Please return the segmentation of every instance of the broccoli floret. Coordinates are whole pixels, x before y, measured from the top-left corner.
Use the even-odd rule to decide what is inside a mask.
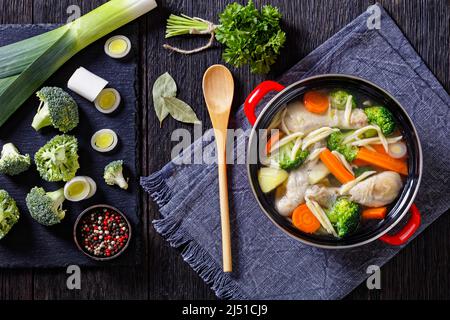
[[[12,176],[17,175],[29,169],[31,163],[29,154],[21,155],[16,147],[12,143],[8,143],[3,146],[1,154],[0,163],[0,173],[10,175]]]
[[[77,140],[75,137],[68,135],[57,135],[43,146],[38,151],[35,155],[35,161],[39,174],[44,180],[52,182],[59,181],[69,181],[74,177],[79,167],[77,149],[78,151],[78,145]]]
[[[351,131],[346,133],[344,133],[340,131],[335,131],[337,132],[333,132],[328,138],[327,141],[327,145],[328,149],[333,150],[335,150],[342,154],[348,162],[352,162],[356,157],[358,152],[358,147],[349,145],[346,145],[342,143],[346,136],[352,133]]]
[[[65,200],[64,193],[64,188],[51,192],[46,192],[43,188],[39,187],[33,187],[26,197],[26,203],[31,216],[39,223],[46,226],[51,226],[60,223],[65,216],[65,210],[62,209],[62,205]]]
[[[379,126],[381,130],[384,135],[389,135],[393,133],[396,128],[395,120],[393,115],[386,107],[380,106],[374,106],[363,109],[368,119],[368,123]]]
[[[340,110],[344,110],[347,102],[347,100],[350,95],[351,94],[346,91],[342,90],[336,90],[332,92],[331,91],[330,98],[331,106]],[[356,101],[354,96],[352,94],[352,108],[356,108],[357,106]]]
[[[79,122],[78,106],[73,98],[61,88],[55,87],[45,87],[36,93],[40,100],[38,111],[33,120],[32,127],[37,131],[44,127],[52,125],[54,127],[65,133],[75,128]]]
[[[364,173],[369,171],[373,171],[375,170],[371,167],[369,166],[366,166],[362,167],[354,168],[353,171],[355,175],[355,177],[358,177]]]
[[[328,218],[335,228],[339,237],[343,237],[347,236],[355,231],[359,225],[361,209],[360,205],[356,203],[351,201],[346,197],[339,197],[327,213]]]
[[[123,175],[123,162],[122,160],[118,160],[110,163],[105,167],[104,172],[104,176],[105,182],[109,185],[117,185],[121,188],[126,190],[128,187],[128,183],[125,179]]]
[[[299,149],[296,154],[294,158],[291,157],[292,153],[292,149],[294,148],[295,142],[290,142],[280,148],[273,156],[273,158],[279,165],[281,169],[288,170],[292,170],[298,168],[305,161],[309,154],[309,150],[303,150]]]
[[[14,199],[9,195],[7,191],[3,190],[0,190],[0,240],[4,238],[8,232],[9,232],[19,219],[20,215],[17,205]]]

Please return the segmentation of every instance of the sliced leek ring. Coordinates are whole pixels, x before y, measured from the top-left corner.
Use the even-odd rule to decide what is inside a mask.
[[[112,88],[104,88],[99,94],[96,98],[94,102],[96,109],[100,112],[105,114],[109,114],[115,111],[119,106],[121,102],[121,98],[120,94],[116,89]],[[101,99],[104,94],[113,94],[114,96],[114,103],[110,106],[107,108],[103,107],[101,103],[102,101]]]
[[[104,49],[105,53],[109,56],[113,58],[118,59],[123,58],[128,55],[131,50],[131,42],[128,37],[127,37],[123,35],[117,35],[110,38],[105,42]],[[118,40],[120,41],[124,41],[126,46],[125,50],[122,51],[117,53],[113,52],[110,47],[113,42]]]
[[[91,147],[95,150],[103,153],[112,151],[117,145],[118,143],[118,137],[116,133],[113,130],[109,129],[103,129],[94,133],[94,134],[91,139]],[[108,146],[104,148],[99,147],[96,143],[97,137],[102,134],[107,134],[111,135],[113,139],[112,143]]]

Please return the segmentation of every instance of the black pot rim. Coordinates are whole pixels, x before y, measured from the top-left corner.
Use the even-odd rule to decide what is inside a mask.
[[[260,207],[265,214],[278,228],[291,237],[303,243],[313,246],[326,249],[347,249],[356,247],[367,244],[376,240],[394,228],[405,216],[413,203],[419,189],[422,177],[423,165],[423,157],[421,143],[414,124],[406,111],[396,98],[384,89],[368,80],[351,75],[339,74],[324,74],[306,78],[290,85],[275,95],[264,107],[258,116],[249,136],[247,155],[247,174],[252,191]],[[261,196],[261,191],[258,192],[259,186],[255,186],[257,180],[251,168],[252,166],[249,161],[251,154],[252,144],[257,143],[258,137],[257,130],[265,128],[259,128],[261,121],[267,113],[273,108],[272,112],[272,116],[288,102],[298,96],[298,94],[286,99],[285,96],[300,87],[308,87],[310,82],[336,79],[344,81],[352,81],[371,88],[387,99],[398,109],[405,121],[401,121],[402,128],[406,126],[410,127],[412,140],[414,142],[415,154],[414,168],[410,169],[410,173],[405,184],[404,189],[408,183],[412,184],[409,191],[403,190],[400,198],[396,201],[392,210],[396,208],[399,212],[395,218],[390,223],[383,226],[381,231],[374,234],[360,241],[344,243],[338,243],[342,240],[331,239],[325,240],[316,240],[293,227],[288,228],[286,223],[280,223],[281,218],[288,222],[288,220],[275,212],[273,207],[266,208],[267,204],[263,203]],[[411,177],[411,170],[415,172]]]

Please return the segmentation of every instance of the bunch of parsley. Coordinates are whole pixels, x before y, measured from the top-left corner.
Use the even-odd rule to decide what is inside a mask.
[[[191,50],[185,50],[173,47],[167,44],[163,47],[185,54],[189,54],[199,52],[211,47],[214,38],[225,46],[223,58],[226,62],[236,67],[240,67],[249,63],[252,73],[264,74],[269,72],[272,64],[274,64],[286,39],[286,34],[282,31],[280,26],[281,14],[277,8],[269,5],[264,6],[260,11],[256,9],[252,0],[245,6],[237,3],[233,3],[227,6],[225,10],[219,15],[220,21],[220,25],[215,25],[208,21],[202,19],[189,17],[185,15],[178,16],[172,14],[169,18],[167,22],[166,38],[187,34],[211,34],[210,42],[206,46]]]
[[[239,67],[249,63],[252,73],[264,74],[269,72],[271,65],[275,63],[278,55],[286,40],[286,34],[281,29],[280,25],[281,15],[277,8],[269,5],[264,6],[261,11],[257,10],[252,0],[245,6],[237,3],[233,3],[227,6],[223,13],[220,14],[220,24],[216,30],[216,39],[226,47],[223,54],[223,59],[228,63],[234,66]]]

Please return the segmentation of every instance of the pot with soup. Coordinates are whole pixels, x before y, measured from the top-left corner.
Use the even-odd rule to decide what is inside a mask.
[[[303,80],[286,87],[272,81],[263,82],[252,92],[245,102],[244,111],[253,128],[250,136],[247,158],[249,179],[256,199],[267,216],[280,228],[293,237],[307,244],[325,248],[349,248],[365,244],[378,239],[392,245],[402,245],[413,235],[420,225],[420,214],[413,202],[420,184],[422,169],[422,153],[419,138],[413,123],[404,109],[396,99],[380,87],[364,79],[345,75],[322,75]],[[271,90],[279,92],[264,107],[257,117],[255,108]]]

